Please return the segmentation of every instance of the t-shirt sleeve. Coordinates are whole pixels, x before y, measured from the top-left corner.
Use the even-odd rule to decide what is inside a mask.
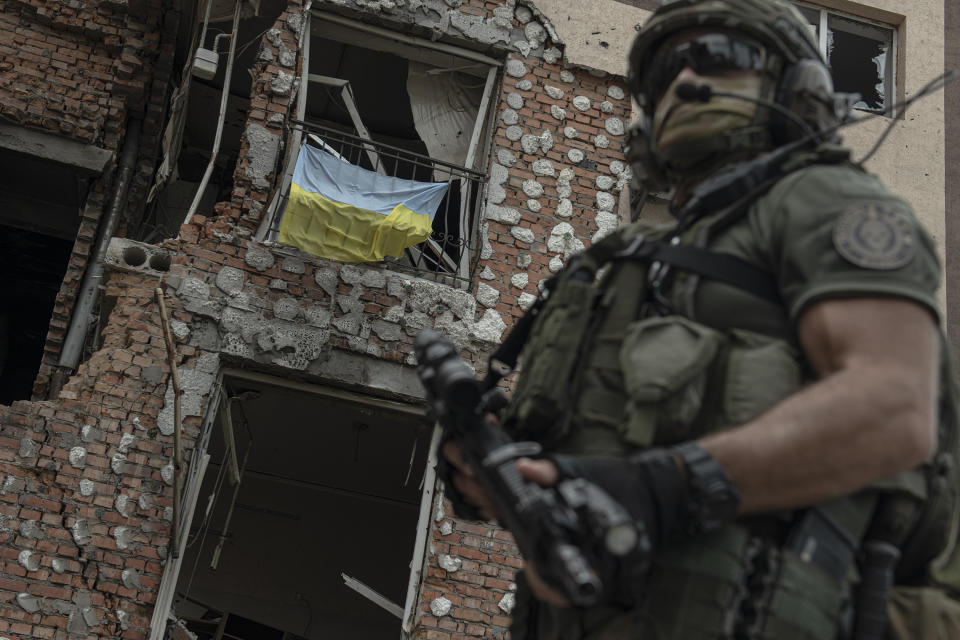
[[[821,166],[803,170],[787,178],[766,196],[757,210],[757,222],[768,235],[770,251],[769,262],[776,266],[778,283],[791,319],[795,322],[811,304],[827,298],[892,297],[911,299],[926,308],[939,320],[936,295],[941,272],[933,241],[906,202],[890,194],[877,178],[849,166]]]

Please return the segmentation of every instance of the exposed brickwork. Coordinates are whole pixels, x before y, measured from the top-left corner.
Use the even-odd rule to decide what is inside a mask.
[[[53,131],[81,141],[112,149],[118,148],[123,115],[128,111],[141,111],[149,82],[149,67],[159,48],[160,38],[161,0],[128,3],[124,0],[111,2],[20,0],[4,0],[0,5],[0,114],[13,121]]]
[[[417,637],[429,640],[446,640],[463,637],[509,638],[510,600],[513,596],[515,573],[524,565],[510,533],[486,523],[461,521],[451,515],[448,507],[434,531],[419,604]],[[440,598],[450,601],[449,614],[437,616],[431,607]],[[445,534],[440,528],[445,524],[450,527],[450,533]],[[450,558],[455,558],[454,564],[442,565],[450,562]]]
[[[54,2],[39,0],[0,0],[0,118],[119,153],[129,117],[143,120],[139,164],[123,218],[137,218],[148,187],[165,114],[178,20],[175,3],[155,0],[97,2],[81,0]],[[76,243],[57,299],[47,337],[41,369],[34,391],[36,397],[45,397],[51,372],[58,358],[81,279],[94,244],[101,217],[111,197],[112,166],[102,178],[92,183],[81,217]]]
[[[299,64],[280,54],[298,53],[303,3],[293,0],[263,38],[253,79],[250,111],[231,198],[185,224],[179,238],[161,246],[173,256],[173,267],[161,280],[144,270],[110,271],[105,296],[115,302],[98,351],[84,363],[53,402],[22,402],[0,410],[0,541],[0,634],[10,638],[67,637],[68,626],[98,637],[146,638],[169,543],[172,490],[164,474],[173,450],[169,426],[172,392],[154,290],[162,286],[177,330],[178,368],[191,380],[196,409],[185,414],[185,449],[190,452],[209,412],[219,363],[237,362],[277,374],[327,380],[363,389],[365,367],[410,374],[413,336],[426,325],[450,334],[479,371],[485,368],[484,357],[537,291],[537,286],[579,245],[586,245],[618,224],[616,203],[627,176],[622,163],[622,126],[630,114],[622,80],[564,67],[561,45],[550,40],[551,29],[522,3],[468,1],[452,11],[463,17],[461,30],[451,33],[507,63],[501,92],[495,104],[488,211],[480,230],[480,278],[470,292],[368,265],[344,265],[257,243],[251,238],[278,183],[295,95],[284,76],[296,77]],[[0,80],[0,108],[20,122],[43,126],[45,119],[74,125],[66,134],[118,148],[133,101],[151,123],[142,154],[154,156],[172,57],[169,37],[146,38],[144,33],[168,30],[176,23],[158,2],[0,2]],[[506,638],[514,572],[523,565],[510,535],[491,526],[455,520],[447,510],[432,526],[417,609],[416,637],[435,640],[475,637]],[[89,48],[90,68],[79,60],[68,70],[18,56],[20,29]],[[101,79],[105,87],[89,96],[102,120],[67,119],[55,106],[68,99],[35,100],[26,86],[57,93],[73,77]],[[75,288],[110,190],[101,184],[88,201],[90,229],[82,232],[64,290]],[[49,355],[54,355],[72,304],[64,292],[51,327]],[[412,25],[417,17],[396,12],[375,18]],[[146,178],[141,172],[130,206],[141,207]],[[450,610],[436,615],[430,604],[443,597]],[[405,389],[375,390],[410,397]],[[355,377],[341,365],[348,360],[356,369]]]

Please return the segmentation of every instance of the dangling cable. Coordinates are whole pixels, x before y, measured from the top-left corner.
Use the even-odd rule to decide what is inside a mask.
[[[857,123],[879,115],[885,115],[901,107],[905,110],[915,101],[935,91],[939,90],[960,77],[960,70],[954,69],[936,78],[930,82],[916,95],[912,98],[901,103],[897,103],[875,114],[856,120]],[[880,147],[892,131],[897,122],[896,118],[893,118],[873,147],[857,164],[863,165],[878,151]]]

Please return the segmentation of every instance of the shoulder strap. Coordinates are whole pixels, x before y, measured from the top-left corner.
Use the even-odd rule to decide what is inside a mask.
[[[737,257],[690,245],[677,245],[654,241],[644,242],[641,237],[626,249],[616,254],[616,258],[658,261],[696,274],[700,276],[726,283],[772,302],[781,302],[775,278],[767,271]]]
[[[592,278],[600,268],[613,260],[627,258],[656,260],[692,272],[698,276],[718,280],[773,302],[780,301],[775,279],[770,273],[734,256],[712,252],[701,247],[673,245],[660,241],[646,241],[642,235],[636,235],[628,245],[625,233],[634,229],[632,225],[617,230],[585,250],[545,283],[546,295],[541,295],[533,305],[517,322],[503,343],[489,358],[485,386],[490,389],[515,368],[519,355],[529,336],[534,321],[556,283],[562,278],[577,277],[579,271],[584,278]],[[717,182],[731,182],[718,192],[718,198],[706,198],[709,185],[703,185],[706,191],[696,195],[695,201],[702,205],[706,203],[723,207],[722,213],[714,218],[716,222],[707,232],[714,233],[725,228],[745,214],[750,204],[768,190],[783,174],[774,175],[743,169],[740,174],[748,175],[748,180],[725,179]],[[792,161],[786,172],[791,172],[815,162],[837,162],[819,151]],[[695,222],[698,217],[685,209],[680,217],[680,226]],[[755,163],[742,163],[743,168],[760,162],[759,158]]]
[[[680,212],[685,230],[701,226],[694,245],[670,246],[670,252],[676,251],[676,255],[662,259],[694,274],[694,283],[702,277],[720,281],[772,302],[780,304],[781,300],[775,276],[766,270],[729,254],[716,253],[705,249],[709,242],[746,215],[751,205],[770,190],[784,176],[814,164],[836,164],[849,158],[849,154],[825,144],[812,152],[787,156],[776,165],[780,171],[773,172],[759,171],[756,164],[764,165],[762,158],[742,164],[739,171],[732,167],[728,178],[717,177],[716,193],[711,194],[708,189],[702,193],[695,193],[689,205]],[[719,209],[719,213],[706,217],[695,214],[698,204],[702,207],[706,202]]]

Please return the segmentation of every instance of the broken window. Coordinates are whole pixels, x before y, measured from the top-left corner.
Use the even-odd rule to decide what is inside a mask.
[[[410,566],[422,512],[421,493],[426,471],[432,431],[419,408],[330,388],[292,383],[248,373],[240,373],[224,380],[225,397],[207,449],[210,459],[192,518],[176,586],[173,613],[178,622],[169,629],[167,638],[179,638],[177,626],[201,639],[227,637],[239,640],[350,638],[354,640],[378,640],[396,635],[410,583]]]
[[[498,63],[482,55],[356,23],[337,16],[314,12],[311,17],[311,33],[303,67],[303,83],[308,89],[301,96],[290,144],[293,150],[279,194],[270,205],[261,236],[277,241],[289,195],[294,162],[302,142],[376,174],[408,180],[447,184],[446,194],[435,209],[428,239],[405,250],[400,258],[385,258],[394,267],[444,274],[454,280],[469,281],[477,256],[477,228],[481,214],[485,177],[479,167],[485,166],[489,150],[490,104],[496,81]]]
[[[821,53],[828,62],[836,90],[844,93],[859,94],[859,100],[854,104],[854,108],[883,114],[894,103],[896,94],[896,46],[897,32],[893,27],[815,7],[802,5],[798,7],[807,19],[819,43]]]
[[[66,271],[80,221],[80,211],[86,192],[86,182],[70,167],[25,154],[5,150],[0,152],[0,166],[5,167],[0,177],[0,296],[5,302],[0,308],[0,404],[8,405],[15,400],[29,399],[40,365],[54,304]],[[50,185],[64,185],[66,188],[50,188]]]
[[[207,1],[194,3],[194,14],[182,17],[193,22],[182,25],[182,32],[193,34],[178,41],[174,67],[181,70],[179,86],[175,86],[168,107],[168,120],[162,139],[162,159],[149,195],[146,213],[136,233],[136,239],[150,243],[176,236],[190,211],[210,216],[216,203],[229,200],[233,187],[233,173],[238,160],[242,136],[250,109],[251,77],[249,70],[255,67],[259,44],[264,33],[273,26],[287,4],[278,0],[263,0],[253,3],[241,3],[232,62],[230,56],[235,3],[212,0],[209,4],[211,11],[207,16]],[[226,105],[221,117],[220,104]],[[225,86],[229,67],[229,86]]]

